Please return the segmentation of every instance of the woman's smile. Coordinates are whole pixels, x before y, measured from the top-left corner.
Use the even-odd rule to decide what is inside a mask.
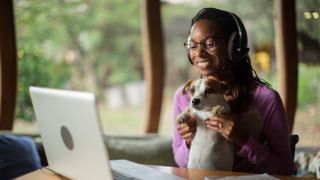
[[[196,63],[198,64],[196,65],[200,66],[198,67],[204,70],[205,69],[209,68],[212,63],[212,61],[206,60],[202,60]]]

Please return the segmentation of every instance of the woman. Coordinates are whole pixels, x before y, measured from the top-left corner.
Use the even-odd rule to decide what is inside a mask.
[[[214,8],[204,8],[198,12],[192,20],[191,25],[190,33],[185,45],[190,63],[199,71],[202,77],[212,76],[220,81],[227,83],[229,87],[224,96],[230,107],[231,111],[219,116],[213,116],[206,122],[208,128],[219,133],[235,144],[235,150],[233,171],[241,172],[264,173],[286,175],[291,175],[293,167],[291,152],[289,146],[289,131],[285,111],[282,102],[278,93],[269,87],[269,84],[259,79],[252,67],[248,53],[246,31],[239,17],[232,13]],[[182,95],[182,86],[177,91],[174,98],[174,134],[172,146],[175,160],[178,166],[186,168],[189,154],[189,148],[192,143],[192,139],[195,133],[195,127],[194,123],[177,125],[175,120],[178,115],[188,107],[190,99],[189,95]],[[259,131],[255,134],[250,131],[250,123],[244,120],[250,111],[257,113],[253,121],[262,123]]]

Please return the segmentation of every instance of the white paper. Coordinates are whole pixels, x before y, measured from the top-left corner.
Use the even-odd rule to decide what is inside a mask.
[[[207,176],[203,179],[206,180],[279,180],[279,178],[277,178],[265,173],[265,174],[252,175],[230,176]]]

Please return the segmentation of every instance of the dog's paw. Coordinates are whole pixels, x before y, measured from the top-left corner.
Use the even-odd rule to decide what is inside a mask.
[[[211,111],[212,111],[213,114],[219,114],[217,115],[221,114],[224,114],[228,112],[228,109],[225,107],[221,105],[217,105],[213,107]]]
[[[188,113],[185,112],[181,113],[181,114],[177,116],[176,120],[177,124],[189,123],[188,122]]]

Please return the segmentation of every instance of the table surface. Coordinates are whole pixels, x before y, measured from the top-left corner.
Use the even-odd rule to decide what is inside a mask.
[[[205,176],[234,176],[249,175],[251,174],[234,172],[224,171],[215,171],[194,169],[180,168],[175,167],[159,166],[153,166],[153,165],[149,167],[151,167],[163,172],[169,173],[189,179],[194,180],[199,180],[204,179]],[[44,180],[42,179],[51,180],[68,180],[68,178],[66,178],[60,175],[52,173],[44,168],[37,170],[17,178],[17,180]],[[310,179],[315,179],[313,178],[304,177],[282,176],[275,176],[275,177],[286,180],[293,179],[293,180]]]

